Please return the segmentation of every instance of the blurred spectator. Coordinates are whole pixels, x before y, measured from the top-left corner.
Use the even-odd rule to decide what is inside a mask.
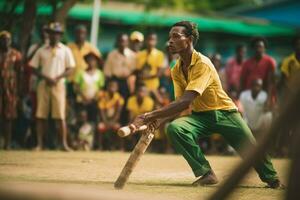
[[[140,51],[143,45],[144,40],[144,36],[141,32],[137,31],[135,31],[130,34],[130,49],[135,52],[136,52],[136,53]]]
[[[272,118],[272,113],[265,110],[265,108],[267,101],[267,94],[266,92],[262,90],[263,84],[263,83],[262,79],[254,79],[252,83],[252,85],[251,89],[246,90],[241,93],[240,97],[240,101],[243,107],[244,111],[243,115],[245,120],[249,126],[253,133],[256,138],[260,138],[261,134],[268,130],[271,124]]]
[[[285,96],[289,96],[289,93],[294,91],[293,86],[294,88],[296,84],[295,79],[299,74],[300,72],[300,35],[299,35],[293,40],[294,52],[283,60],[283,62],[281,66],[282,77],[284,82]]]
[[[251,42],[251,46],[254,50],[254,55],[250,58],[244,62],[242,69],[241,76],[241,91],[248,89],[252,88],[251,87],[252,82],[256,79],[262,79],[263,81],[263,88],[268,94],[268,107],[271,108],[274,103],[275,92],[274,81],[274,77],[276,65],[276,61],[270,56],[265,53],[266,44],[266,40],[264,38],[260,37],[254,37]]]
[[[120,117],[122,109],[124,104],[124,100],[120,94],[118,92],[118,83],[113,80],[108,83],[107,87],[107,91],[104,91],[100,93],[99,101],[98,103],[98,107],[100,110],[101,121],[98,125],[98,130],[100,134],[98,143],[99,142],[102,147],[103,134],[104,134],[108,135],[109,136],[105,137],[110,139],[110,138],[115,136],[116,131],[120,128]],[[123,142],[124,141],[119,138],[119,144],[121,149],[124,149]],[[106,146],[110,145],[115,142],[110,140],[109,140],[107,145]],[[113,135],[109,135],[111,133],[112,131]]]
[[[75,60],[75,68],[70,77],[72,81],[77,75],[80,71],[82,71],[86,70],[88,66],[86,62],[85,61],[84,56],[92,52],[99,58],[99,64],[102,65],[101,52],[100,54],[99,50],[86,40],[87,36],[87,30],[85,26],[83,25],[78,25],[75,29],[75,41],[68,44],[68,46],[71,50]]]
[[[157,40],[157,36],[155,33],[151,33],[147,35],[146,40],[146,49],[138,53],[137,58],[138,81],[138,84],[143,83],[144,83],[148,90],[152,92],[152,91],[156,91],[159,87],[159,79],[161,76],[163,72],[164,62],[164,56],[163,52],[157,49],[156,50]]]
[[[97,102],[98,94],[99,90],[103,88],[105,81],[104,75],[103,73],[98,67],[101,61],[99,55],[94,53],[95,52],[90,52],[84,56],[84,60],[85,60],[88,66],[86,70],[84,71],[79,71],[76,76],[74,80],[75,86],[77,93],[77,105],[79,109],[84,109],[87,111],[88,115],[88,120],[92,121],[92,122],[96,123],[97,119],[98,112],[97,111]]]
[[[235,50],[235,56],[228,59],[225,69],[226,75],[227,84],[228,90],[234,89],[238,91],[239,91],[240,87],[240,77],[242,69],[242,65],[243,65],[246,52],[246,46],[242,44],[238,44]]]
[[[154,108],[154,102],[152,98],[148,96],[148,90],[146,86],[144,85],[140,85],[137,87],[136,94],[132,96],[128,99],[127,106],[127,110],[129,111],[130,121],[131,121],[137,116],[144,113],[152,111]]]
[[[95,124],[90,123],[88,120],[88,115],[86,111],[85,110],[81,110],[79,114],[78,125],[79,127],[77,137],[77,149],[82,150],[88,151],[92,149],[93,145],[94,133],[95,129],[94,126]]]
[[[55,22],[49,25],[46,29],[49,35],[49,45],[46,45],[37,50],[37,51],[30,62],[30,66],[34,69],[34,73],[42,80],[38,83],[37,94],[37,109],[36,113],[37,123],[37,139],[38,143],[36,149],[40,151],[43,147],[43,137],[47,128],[47,120],[50,112],[51,114],[51,118],[55,120],[55,123],[61,138],[62,148],[67,151],[71,150],[67,143],[67,129],[65,120],[66,110],[66,98],[65,77],[71,74],[75,64],[73,56],[69,48],[60,42],[63,32],[62,26],[59,23]]]
[[[11,48],[11,34],[5,30],[0,33],[0,123],[1,131],[0,133],[4,135],[4,149],[10,149],[13,123],[17,116],[17,105],[22,103],[23,87],[22,83],[23,74],[22,57],[20,52],[15,49]]]
[[[222,84],[223,89],[226,91],[228,90],[226,89],[228,89],[226,76],[225,69],[226,68],[222,67],[222,56],[218,53],[214,53],[216,54],[213,54],[211,58],[211,62],[212,62],[217,71]]]
[[[170,99],[173,100],[175,99],[174,94],[174,89],[173,82],[171,76],[171,71],[173,67],[174,67],[179,56],[178,54],[171,54],[169,50],[169,44],[167,41],[165,52],[166,50],[166,55],[164,61],[165,65],[163,73],[161,78],[160,79],[160,86],[166,88],[169,93]]]
[[[111,52],[109,54],[105,63],[104,70],[104,72],[105,76],[109,78],[114,79],[118,82],[119,90],[122,96],[127,99],[129,96],[134,90],[134,85],[132,79],[135,79],[133,75],[132,75],[134,71],[136,68],[136,54],[132,50],[128,48],[129,42],[128,35],[123,33],[123,34],[118,35],[116,41],[116,48],[118,49],[115,49]]]

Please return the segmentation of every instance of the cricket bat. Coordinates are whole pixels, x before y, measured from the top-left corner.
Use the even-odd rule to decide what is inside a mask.
[[[115,181],[114,186],[117,189],[122,189],[127,181],[130,175],[137,164],[141,157],[144,153],[151,142],[154,136],[154,130],[147,129],[147,127],[145,124],[142,131],[141,137],[135,147],[127,161],[120,174],[117,180]],[[128,131],[128,129],[124,129],[122,130]],[[142,128],[138,129],[141,130],[141,129]]]

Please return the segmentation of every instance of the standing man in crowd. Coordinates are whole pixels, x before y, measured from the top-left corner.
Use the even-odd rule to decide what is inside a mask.
[[[276,63],[275,59],[265,53],[266,49],[266,40],[261,37],[254,37],[251,42],[251,46],[254,51],[254,55],[247,60],[245,62],[243,65],[240,79],[241,83],[241,91],[251,88],[252,82],[256,79],[263,79],[263,88],[268,94],[268,108],[271,108],[274,103],[275,99],[275,85],[274,83]]]
[[[141,49],[143,45],[144,40],[144,36],[141,32],[137,31],[133,31],[130,35],[130,49],[135,52],[138,53]]]
[[[11,34],[5,30],[0,33],[0,134],[4,136],[4,149],[10,149],[13,123],[17,116],[17,105],[21,104],[23,93],[23,74],[22,57],[20,52],[11,47]]]
[[[228,91],[232,90],[239,91],[240,89],[240,79],[242,68],[242,66],[244,62],[246,51],[246,46],[242,44],[240,44],[236,46],[235,52],[235,56],[232,57],[228,59],[225,69]]]
[[[146,38],[146,49],[138,53],[137,57],[137,61],[138,79],[138,84],[143,83],[148,89],[148,90],[152,92],[157,90],[159,87],[159,77],[163,74],[164,60],[164,53],[156,48],[157,42],[157,35],[154,33],[149,33]]]
[[[132,74],[136,68],[136,53],[129,49],[129,39],[127,34],[121,33],[123,34],[118,35],[116,41],[116,49],[110,52],[105,63],[104,68],[104,73],[106,77],[116,80],[118,82],[119,90],[122,96],[126,99],[128,98],[130,94],[134,92],[134,85],[130,84],[133,83],[129,80],[133,79],[131,78],[135,79]]]
[[[30,62],[30,66],[34,68],[34,72],[40,80],[37,89],[37,109],[36,113],[37,123],[37,145],[36,150],[42,150],[43,146],[43,137],[48,129],[47,128],[47,121],[49,114],[51,114],[51,118],[55,120],[55,124],[60,136],[63,150],[70,151],[70,149],[67,143],[67,129],[65,120],[66,110],[66,97],[65,78],[71,74],[75,64],[73,56],[69,48],[60,42],[62,36],[64,31],[60,23],[55,22],[48,25],[50,26],[46,29],[49,35],[49,44],[42,47],[37,51]]]
[[[93,53],[100,58],[101,63],[102,65],[101,54],[97,48],[87,41],[86,42],[87,34],[87,30],[85,26],[83,25],[78,25],[75,29],[75,41],[71,43],[68,44],[68,46],[71,50],[75,60],[75,68],[70,78],[71,78],[72,82],[76,76],[80,71],[84,71],[86,70],[88,66],[84,58],[84,56],[92,52]]]
[[[135,119],[130,127],[133,132],[144,124],[156,129],[159,125],[158,120],[167,120],[176,118],[167,128],[167,133],[176,150],[183,155],[192,169],[196,177],[200,177],[192,185],[211,185],[216,184],[218,180],[209,163],[204,156],[197,142],[202,137],[207,137],[214,133],[220,133],[230,145],[242,155],[245,147],[255,148],[255,140],[249,128],[241,117],[233,102],[224,91],[216,70],[209,58],[194,50],[194,45],[197,41],[199,36],[197,25],[188,21],[182,21],[173,25],[169,34],[170,51],[174,53],[178,53],[180,57],[172,71],[172,76],[174,84],[176,100],[165,107],[140,115]],[[270,188],[278,188],[282,186],[279,180],[276,172],[271,162],[269,157],[263,157],[254,167],[262,181],[267,183]],[[177,117],[181,112],[187,109],[191,105],[193,111],[192,114],[178,118]]]
[[[299,77],[300,69],[300,35],[298,35],[298,36],[294,38],[293,43],[294,48],[294,52],[283,60],[281,67],[282,77],[284,85],[284,96],[289,96],[289,94],[294,92],[293,86],[294,88],[296,84],[295,79],[298,75]]]

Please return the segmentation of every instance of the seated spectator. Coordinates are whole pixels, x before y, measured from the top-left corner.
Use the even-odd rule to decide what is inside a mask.
[[[98,138],[99,138],[99,145],[103,146],[104,145],[111,144],[115,143],[111,140],[111,138],[115,138],[116,132],[120,127],[120,117],[122,109],[124,104],[124,100],[122,96],[118,93],[118,84],[117,82],[113,80],[109,82],[107,87],[107,91],[100,92],[99,98],[98,107],[100,110],[101,121],[98,125],[98,130],[100,134]],[[114,134],[111,136],[106,136],[109,140],[106,144],[102,144],[103,142],[103,134],[104,134],[108,135],[110,131]],[[122,150],[123,148],[123,143],[121,139],[119,139],[119,145]]]
[[[88,115],[86,111],[85,110],[81,110],[79,114],[78,124],[77,141],[77,145],[76,149],[88,151],[92,149],[93,145],[94,133],[95,129],[94,128],[94,124],[88,121]]]
[[[78,72],[78,73],[75,79],[75,86],[77,93],[77,101],[79,109],[86,109],[88,114],[88,119],[93,122],[96,123],[97,119],[97,103],[98,93],[100,89],[102,89],[105,83],[105,80],[103,72],[98,68],[100,60],[100,59],[97,54],[91,52],[84,56],[84,58],[88,66],[86,70]]]
[[[127,106],[126,107],[129,113],[129,120],[132,121],[136,117],[141,114],[152,111],[154,108],[155,103],[153,99],[149,96],[149,93],[147,87],[143,84],[139,85],[138,85],[136,90],[136,94],[130,97],[127,102]],[[131,150],[137,142],[140,135],[136,134],[135,135],[127,137],[126,140],[127,141],[126,145],[127,149]]]
[[[243,91],[240,96],[240,101],[243,107],[244,111],[244,117],[246,121],[253,133],[256,138],[259,138],[261,134],[269,129],[271,124],[272,118],[272,113],[268,111],[265,110],[268,97],[267,93],[266,92],[262,90],[263,84],[263,83],[262,79],[255,79],[252,84],[252,85],[251,89]]]
[[[137,87],[136,94],[132,96],[128,99],[127,106],[127,110],[129,111],[130,121],[131,121],[137,116],[144,113],[152,111],[154,108],[154,102],[152,98],[148,96],[148,90],[146,86],[144,85],[140,85]]]

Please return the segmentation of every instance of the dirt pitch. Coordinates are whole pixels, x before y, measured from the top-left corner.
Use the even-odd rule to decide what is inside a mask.
[[[216,190],[218,186],[210,187],[192,187],[191,184],[195,179],[189,167],[183,158],[178,155],[169,155],[145,154],[130,178],[128,184],[124,187],[125,192],[121,193],[116,192],[113,188],[113,184],[119,174],[129,155],[128,153],[112,152],[71,152],[71,153],[51,151],[41,152],[19,151],[9,151],[11,152],[0,151],[0,187],[16,182],[19,184],[17,188],[24,183],[28,185],[29,181],[38,190],[37,183],[43,183],[40,189],[42,191],[42,186],[48,188],[47,184],[57,188],[74,188],[77,192],[79,187],[83,191],[95,192],[99,187],[99,194],[103,191],[124,197],[137,193],[146,197],[156,197],[161,195],[177,199],[204,199],[211,193]],[[284,191],[268,189],[264,188],[265,185],[259,180],[256,174],[252,171],[239,186],[234,192],[230,199],[239,200],[264,200],[283,199]],[[226,179],[235,165],[241,160],[237,157],[207,156],[220,181]],[[274,159],[274,164],[279,173],[281,179],[286,182],[286,172],[288,161],[283,159]]]

